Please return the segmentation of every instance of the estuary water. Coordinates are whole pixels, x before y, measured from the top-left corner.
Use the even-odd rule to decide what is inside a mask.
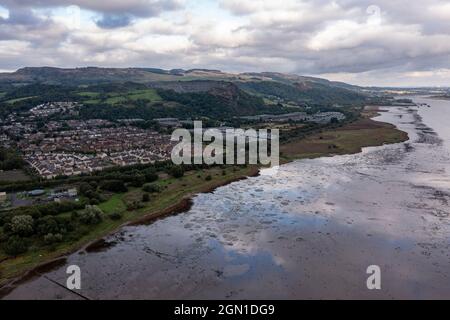
[[[89,253],[82,251],[70,255],[66,265],[23,283],[7,295],[5,299],[77,299],[82,298],[63,288],[67,278],[66,269],[69,264],[81,267],[81,295],[91,299],[335,299],[450,298],[450,102],[419,97],[413,97],[416,102],[427,103],[432,107],[386,107],[377,120],[392,123],[409,134],[410,140],[404,143],[367,148],[360,154],[297,161],[282,166],[276,175],[254,177],[219,188],[213,192],[196,196],[192,208],[187,212],[159,220],[150,225],[126,227],[105,240],[114,244],[102,251]],[[368,290],[366,281],[369,276],[366,271],[371,264],[381,268],[381,290]]]

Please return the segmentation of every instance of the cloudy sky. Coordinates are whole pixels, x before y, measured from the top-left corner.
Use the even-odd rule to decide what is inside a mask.
[[[218,69],[231,72],[256,71],[276,71],[318,76],[363,85],[424,86],[450,86],[450,2],[438,0],[415,1],[401,0],[161,0],[0,0],[0,71],[11,71],[26,66],[49,66],[68,67],[91,66],[118,67],[201,68]]]

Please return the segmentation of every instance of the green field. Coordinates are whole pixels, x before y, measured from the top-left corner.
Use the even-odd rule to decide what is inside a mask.
[[[76,93],[79,95],[83,97],[85,97],[94,98],[99,96],[99,93],[95,92],[90,92],[86,91],[88,92],[82,92]]]
[[[138,100],[140,99],[154,101],[159,101],[163,100],[161,98],[156,91],[157,90],[152,89],[149,89],[145,90],[137,90],[129,93],[131,94],[128,97],[132,100]]]
[[[114,212],[122,212],[126,210],[126,207],[122,199],[123,194],[115,194],[107,201],[100,204],[99,206],[102,211],[107,214]]]
[[[26,181],[30,179],[30,178],[24,171],[20,170],[9,170],[7,171],[0,171],[0,181],[8,181],[13,182],[22,181]]]
[[[113,105],[121,103],[126,104],[127,102],[131,102],[139,100],[146,100],[151,102],[162,101],[161,97],[158,94],[155,89],[146,89],[144,90],[136,90],[125,93],[108,93],[106,98],[102,99],[100,97],[100,93],[87,91],[78,93],[78,95],[89,98],[89,100],[84,101],[89,104],[105,103]]]
[[[103,101],[106,102],[104,103],[111,104],[124,103],[128,101],[127,96],[122,96],[118,95],[116,96],[112,96]]]
[[[368,118],[363,118],[348,124],[340,128],[327,130],[321,133],[314,134],[303,139],[293,141],[279,147],[283,160],[287,161],[295,159],[313,158],[341,154],[352,154],[360,152],[363,147],[375,146],[406,141],[408,138],[408,134],[399,130],[394,126],[390,124],[375,121]]]
[[[15,99],[7,100],[6,103],[11,104],[15,103],[16,102],[27,100],[33,98],[37,97],[35,96],[31,96],[27,97],[19,98]]]

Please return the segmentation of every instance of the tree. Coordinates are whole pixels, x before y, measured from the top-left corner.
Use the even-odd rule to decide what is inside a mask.
[[[11,231],[15,234],[22,236],[28,236],[33,234],[34,228],[34,221],[32,217],[28,215],[21,215],[17,216],[14,216],[11,220]]]
[[[169,170],[169,174],[175,178],[180,178],[184,176],[184,170],[182,166],[172,166]]]
[[[51,244],[57,243],[62,241],[63,240],[63,236],[61,234],[57,233],[55,234],[49,233],[44,236],[44,241],[45,243],[50,245]]]
[[[24,166],[25,162],[21,156],[16,150],[0,148],[0,170],[7,170],[20,169]]]
[[[89,225],[96,224],[100,223],[103,219],[103,212],[98,206],[94,205],[86,205],[85,209],[79,214],[79,218],[82,223]]]
[[[88,194],[92,192],[94,192],[94,190],[90,184],[86,182],[82,182],[79,186],[79,191],[81,195],[84,195],[89,197]]]
[[[153,182],[157,180],[158,180],[158,175],[153,171],[148,171],[144,173],[145,179],[145,181],[149,183],[149,182]]]
[[[36,229],[38,234],[42,235],[59,233],[59,226],[57,221],[55,217],[51,216],[46,216],[37,220],[36,225]]]
[[[28,241],[25,239],[21,238],[17,236],[13,236],[8,239],[8,240],[3,247],[5,253],[12,256],[16,256],[27,251],[28,249]]]
[[[131,185],[134,187],[142,187],[142,186],[146,181],[146,179],[144,175],[139,174],[134,176],[133,177],[131,181]]]
[[[102,182],[101,181],[100,188],[103,190],[114,192],[127,192],[128,190],[123,181],[119,180],[106,180]]]
[[[137,201],[133,201],[129,203],[127,203],[127,210],[130,211],[137,210],[141,208],[143,208],[143,204],[141,202]]]
[[[151,193],[157,193],[161,191],[161,189],[159,185],[152,183],[150,184],[146,184],[143,186],[143,190],[146,192]]]

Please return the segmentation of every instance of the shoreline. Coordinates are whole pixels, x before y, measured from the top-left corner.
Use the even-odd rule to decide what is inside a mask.
[[[0,289],[0,299],[1,299],[21,284],[36,277],[41,276],[41,273],[50,271],[62,265],[67,261],[67,257],[78,251],[94,252],[108,248],[111,244],[104,239],[118,232],[121,228],[129,226],[147,225],[152,223],[157,220],[188,211],[193,204],[193,198],[199,194],[212,192],[218,188],[239,181],[260,175],[261,166],[251,166],[246,174],[235,177],[206,186],[195,192],[186,194],[169,206],[152,212],[147,213],[121,224],[100,237],[90,241],[69,247],[67,251],[53,257],[47,261],[39,264],[13,277],[3,279]],[[363,148],[368,147],[381,146],[385,144],[398,143],[404,142],[409,139],[408,134],[389,123],[372,120],[382,112],[388,112],[379,109],[379,107],[371,107],[365,109],[359,120],[364,119],[392,129],[399,135],[398,141],[392,142],[383,141],[378,144],[372,144],[367,141],[350,152],[340,153],[335,153],[329,152],[325,154],[307,154],[303,157],[293,157],[283,158],[280,164],[285,164],[294,161],[309,158],[331,157],[336,155],[361,153]],[[338,131],[343,131],[352,126],[353,122],[335,130],[334,129],[322,131],[319,135],[324,135],[329,132]],[[300,144],[309,138],[305,138],[289,142],[285,145],[294,144]]]

